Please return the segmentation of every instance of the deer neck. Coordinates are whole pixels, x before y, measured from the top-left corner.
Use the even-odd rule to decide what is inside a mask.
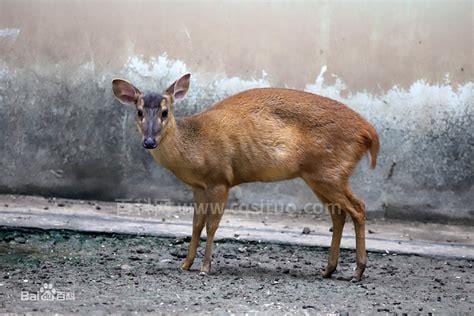
[[[179,124],[174,117],[170,117],[167,127],[157,148],[151,151],[152,156],[163,166],[171,171],[175,174],[189,162],[186,152],[190,152],[187,149],[189,142],[184,139],[182,129],[183,124]]]

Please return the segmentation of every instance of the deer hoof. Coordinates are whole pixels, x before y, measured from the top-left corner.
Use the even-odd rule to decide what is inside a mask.
[[[356,272],[350,280],[350,282],[355,283],[360,282],[362,279],[362,273],[358,273],[356,270]]]
[[[332,267],[328,266],[327,267],[321,270],[321,275],[322,273],[323,278],[331,278],[332,275],[336,269],[336,267]]]
[[[182,263],[181,268],[182,270],[186,270],[186,271],[190,269],[192,265],[192,263],[190,263],[186,260]]]

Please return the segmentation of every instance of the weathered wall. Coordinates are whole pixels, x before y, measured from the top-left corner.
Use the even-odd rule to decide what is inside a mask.
[[[412,218],[474,220],[473,159],[474,134],[473,121],[473,42],[472,1],[350,1],[216,2],[134,1],[130,0],[108,1],[0,0],[0,162],[0,191],[21,193],[107,199],[134,197],[190,201],[190,191],[166,171],[156,165],[140,145],[140,139],[133,122],[134,110],[118,104],[111,95],[110,82],[113,77],[125,77],[143,89],[162,89],[186,71],[193,74],[190,95],[177,108],[178,115],[192,114],[231,94],[252,87],[281,86],[307,90],[341,100],[367,117],[379,130],[382,146],[377,169],[369,172],[367,160],[362,162],[353,179],[354,190],[366,199],[369,211],[384,211],[386,215]],[[301,206],[315,198],[302,182],[296,180],[282,183],[244,185],[233,190],[232,200],[247,205],[270,201]]]

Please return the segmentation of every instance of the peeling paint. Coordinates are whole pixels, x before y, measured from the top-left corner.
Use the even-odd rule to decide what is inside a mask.
[[[8,69],[6,68],[0,68],[0,79],[2,79],[8,75]]]
[[[196,104],[203,100],[211,100],[215,102],[230,95],[252,88],[267,87],[271,85],[266,72],[262,69],[260,78],[253,78],[245,79],[238,77],[228,77],[225,73],[217,74],[195,73],[183,61],[170,59],[166,53],[156,58],[152,58],[147,61],[141,56],[133,56],[129,58],[122,72],[126,79],[148,90],[164,89],[175,80],[187,72],[192,74],[191,83],[192,87],[189,91],[186,100],[186,104]],[[202,106],[197,107],[202,109]]]
[[[128,79],[138,81],[146,78],[150,79],[171,78],[169,77],[178,78],[183,74],[187,73],[189,71],[185,63],[179,60],[173,60],[168,58],[167,54],[160,55],[162,56],[152,58],[147,61],[141,56],[130,56],[124,68],[124,73]]]
[[[327,71],[327,66],[323,66],[320,73],[313,84],[306,85],[305,91],[322,95],[339,101],[350,106],[369,117],[379,119],[387,124],[397,126],[402,129],[423,131],[448,129],[449,120],[445,118],[456,116],[463,116],[473,111],[474,97],[474,82],[467,82],[454,88],[449,82],[449,73],[445,77],[445,82],[437,84],[430,84],[424,79],[420,79],[415,82],[406,90],[395,85],[387,91],[376,94],[365,92],[351,92],[343,81],[336,74],[331,75],[336,79],[333,85],[325,84],[324,76]],[[347,92],[347,96],[343,96],[343,92]]]
[[[0,38],[7,38],[11,40],[16,40],[19,35],[21,31],[20,29],[16,28],[3,28],[5,29],[0,29]]]
[[[189,32],[186,26],[183,27],[183,28],[186,35],[186,36],[191,43],[191,37]]]
[[[461,116],[472,111],[472,106],[474,102],[474,82],[467,82],[454,88],[449,82],[449,73],[445,77],[445,82],[437,84],[430,84],[424,79],[420,79],[415,82],[406,90],[395,85],[387,91],[376,94],[360,91],[352,92],[343,81],[335,74],[331,74],[334,84],[325,84],[325,76],[327,76],[328,66],[323,65],[314,83],[307,84],[303,90],[322,95],[339,101],[350,106],[368,117],[378,117],[391,125],[395,125],[412,130],[431,130],[435,127],[439,130],[448,127],[446,117]],[[262,69],[261,76],[257,78],[228,77],[225,73],[216,74],[194,73],[183,61],[170,59],[167,54],[146,61],[142,56],[132,56],[124,66],[123,73],[127,79],[151,90],[162,89],[185,73],[192,72],[192,86],[187,97],[187,103],[192,104],[204,99],[217,101],[228,96],[245,90],[271,86],[271,77]]]

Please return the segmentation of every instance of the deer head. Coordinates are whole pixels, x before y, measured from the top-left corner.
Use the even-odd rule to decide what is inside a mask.
[[[132,84],[125,80],[121,79],[114,79],[112,82],[112,87],[115,97],[123,104],[135,106],[137,111],[136,122],[139,130],[142,135],[142,145],[147,149],[155,149],[159,144],[167,129],[174,126],[173,106],[175,102],[181,100],[186,94],[189,88],[190,74],[186,74],[177,80],[166,89],[162,94],[153,92],[147,93],[143,93]]]

